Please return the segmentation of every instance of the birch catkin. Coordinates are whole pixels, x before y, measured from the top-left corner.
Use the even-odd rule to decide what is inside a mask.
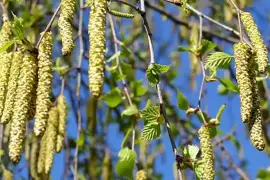
[[[49,112],[49,117],[48,121],[47,134],[46,145],[45,162],[45,172],[47,175],[50,171],[51,170],[54,156],[54,153],[56,149],[56,142],[58,126],[58,111],[57,107],[52,107]]]
[[[42,137],[40,143],[40,148],[38,157],[37,166],[37,170],[38,174],[42,174],[44,171],[46,154],[47,140],[47,130]]]
[[[249,75],[249,65],[251,57],[251,52],[250,47],[246,44],[242,43],[238,43],[234,45],[235,69],[236,67],[236,77],[240,93],[241,109],[242,122],[246,123],[250,120],[253,107],[252,98],[252,82]]]
[[[9,77],[11,64],[12,62],[13,53],[5,53],[1,55],[0,60],[0,116],[1,118],[4,109],[4,105],[6,96],[7,89]],[[2,121],[1,122],[2,124]]]
[[[1,47],[11,39],[12,33],[12,23],[8,21],[4,21],[0,34],[0,47]]]
[[[247,12],[243,12],[242,14],[241,12],[241,19],[249,37],[256,51],[257,56],[256,60],[257,59],[258,68],[260,73],[264,73],[267,71],[268,61],[268,52],[263,40],[261,36],[261,34],[251,14]]]
[[[37,138],[33,136],[33,138],[31,148],[30,163],[30,172],[32,179],[38,180],[37,166],[38,154],[38,140]]]
[[[23,51],[16,51],[18,52],[14,52],[11,66],[10,70],[10,74],[7,87],[6,99],[5,100],[3,113],[1,119],[1,123],[8,123],[11,119],[12,114],[13,110],[13,107],[15,99],[16,92],[18,81],[19,76],[22,62],[23,55]]]
[[[136,180],[147,180],[147,175],[146,171],[142,170],[139,170],[136,175]]]
[[[203,180],[214,180],[215,173],[214,170],[214,162],[212,146],[211,142],[210,131],[210,127],[208,127],[202,126],[198,131],[200,142],[202,154],[203,168]]]
[[[51,103],[50,99],[50,95],[52,87],[52,64],[51,60],[52,56],[52,33],[50,32],[46,32],[41,42],[38,51],[39,49],[38,60],[38,83],[37,87],[36,108],[35,119],[34,128],[34,132],[36,136],[40,136],[45,132],[48,116],[49,111]]]
[[[57,106],[59,114],[59,118],[58,131],[56,145],[56,152],[60,152],[63,146],[64,142],[65,133],[66,127],[66,122],[68,111],[68,107],[65,96],[60,94],[57,100],[58,104]]]
[[[265,148],[265,144],[263,136],[262,121],[262,117],[260,109],[260,103],[259,90],[257,84],[256,77],[256,73],[254,68],[256,55],[253,55],[250,61],[249,66],[249,74],[252,84],[252,91],[253,105],[251,118],[248,124],[249,126],[250,134],[250,138],[252,143],[257,149],[261,151]]]
[[[71,22],[73,19],[75,7],[75,0],[62,0],[61,3],[61,9],[60,16],[58,21],[59,31],[61,36],[62,42],[62,54],[65,55],[69,55],[72,51],[74,47],[73,38],[72,27]]]
[[[12,117],[10,134],[9,151],[9,156],[11,160],[15,163],[19,162],[23,145],[23,141],[24,137],[25,129],[26,122],[28,118],[28,114],[30,106],[31,94],[35,80],[37,67],[36,60],[37,60],[35,55],[30,53],[28,53],[24,56],[23,60],[22,67],[18,81],[18,86],[16,90],[16,93]]]
[[[106,42],[105,35],[106,15],[107,1],[105,0],[101,0],[97,1],[93,1],[92,5],[91,6],[91,11],[88,30],[89,35],[90,39],[90,50],[89,54],[90,58],[89,65],[89,89],[93,96],[98,97],[99,97],[102,91],[104,82],[104,70],[105,60],[104,62],[105,56],[105,40]]]

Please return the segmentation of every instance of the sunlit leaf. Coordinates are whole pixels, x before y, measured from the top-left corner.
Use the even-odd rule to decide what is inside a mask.
[[[187,110],[189,108],[189,104],[185,96],[184,96],[178,89],[177,94],[178,107],[183,110]]]
[[[128,106],[128,108],[124,110],[121,114],[121,116],[130,116],[138,114],[139,112],[136,106],[134,105],[130,106]]]
[[[215,69],[218,68],[224,69],[228,68],[230,63],[233,58],[234,57],[223,52],[216,52],[210,55],[206,58],[206,62],[205,67],[210,69],[215,68]]]
[[[119,160],[116,166],[116,173],[121,176],[124,177],[126,177],[132,179],[132,174],[134,167],[134,166],[137,156],[135,151],[131,150],[128,148],[122,148],[118,154],[119,158]]]
[[[109,92],[102,96],[101,99],[105,101],[111,108],[112,106],[112,108],[117,106],[122,100],[121,90],[119,88],[115,88],[113,89]]]

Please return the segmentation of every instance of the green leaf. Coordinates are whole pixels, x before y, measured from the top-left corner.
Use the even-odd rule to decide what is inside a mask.
[[[12,28],[13,33],[15,36],[16,37],[20,40],[24,40],[24,28],[22,24],[23,20],[22,18],[18,18],[15,14],[12,13],[14,19],[13,24],[13,30]]]
[[[224,86],[230,91],[234,93],[237,93],[238,95],[239,91],[239,90],[236,84],[235,84],[228,78],[220,78],[218,79],[223,86]]]
[[[154,86],[159,83],[159,75],[162,73],[164,73],[168,71],[170,67],[171,66],[166,65],[154,64],[150,64],[147,69],[146,72],[146,76],[150,85],[150,86]]]
[[[11,46],[19,40],[14,39],[12,40],[11,40],[7,42],[4,44],[3,45],[0,49],[0,53],[4,52]]]
[[[106,62],[110,62],[116,59],[118,55],[118,57],[121,55],[121,51],[119,51],[117,52],[110,57],[110,58],[106,60]]]
[[[194,170],[196,177],[197,180],[201,180],[203,178],[204,168],[204,164],[202,160],[199,160],[198,162],[197,160],[194,166]]]
[[[134,167],[135,162],[137,157],[136,152],[131,150],[128,148],[122,148],[118,154],[119,158],[119,160],[116,166],[116,173],[121,176],[126,177],[130,179],[132,179],[132,175]]]
[[[146,124],[149,123],[154,123],[158,122],[158,120],[160,116],[160,107],[158,106],[150,106],[145,109],[140,111],[140,114],[142,118],[145,122]]]
[[[170,65],[165,65],[155,64],[155,68],[157,69],[158,73],[165,73],[170,69]]]
[[[216,118],[220,123],[221,117],[225,109],[226,105],[227,104],[223,104],[219,109],[217,115],[216,114]]]
[[[216,127],[210,127],[210,138],[212,139],[218,135],[218,132]]]
[[[180,52],[192,52],[191,48],[190,47],[180,46],[178,48],[179,53]]]
[[[205,67],[210,69],[214,68],[217,69],[215,68],[227,69],[233,58],[234,57],[223,52],[216,52],[210,55],[206,58],[206,62]]]
[[[155,139],[159,137],[161,132],[159,123],[148,123],[150,124],[145,125],[141,133],[141,140],[151,140]]]
[[[117,106],[122,100],[121,90],[120,89],[116,87],[116,88],[113,89],[109,92],[101,97],[101,99],[105,101],[109,106],[113,108]]]
[[[196,161],[197,157],[198,154],[200,149],[199,148],[198,146],[194,145],[189,145],[185,147],[184,146],[183,155],[183,156],[187,158],[193,160],[191,161]]]
[[[221,95],[226,95],[230,92],[229,91],[226,87],[221,84],[218,86],[218,93]]]
[[[177,95],[178,107],[183,110],[187,110],[189,108],[189,104],[185,96],[178,90],[177,91]]]
[[[203,55],[207,52],[210,51],[211,51],[216,48],[216,44],[210,41],[206,40],[202,40],[202,43],[199,49],[200,54]]]
[[[121,113],[122,118],[124,116],[130,116],[138,114],[139,112],[136,106],[135,105],[131,105],[133,106],[130,106]]]
[[[142,85],[142,81],[134,81],[132,82],[131,83],[131,88],[132,88],[135,96],[142,96],[147,92],[147,88],[146,88]]]
[[[270,178],[270,170],[266,169],[259,169],[259,171],[257,175],[257,179],[255,180],[269,180]]]

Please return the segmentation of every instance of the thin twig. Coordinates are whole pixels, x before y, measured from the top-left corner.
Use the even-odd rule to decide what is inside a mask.
[[[82,124],[81,109],[80,88],[81,90],[81,68],[84,51],[84,47],[82,34],[83,18],[83,9],[80,7],[83,7],[83,0],[80,0],[79,17],[79,27],[78,31],[79,43],[79,48],[78,65],[79,69],[80,69],[77,74],[77,79],[76,94],[78,106],[77,107],[77,129],[77,140],[81,139],[80,138],[81,128]],[[78,156],[79,146],[77,142],[76,145],[74,157],[74,180],[77,180],[78,178],[77,174],[78,172]]]
[[[56,16],[58,13],[61,7],[61,3],[60,3],[54,13],[48,24],[45,29],[44,32],[48,32],[50,30],[53,23],[56,17]],[[41,41],[46,33],[43,33],[43,36],[42,34],[38,42],[37,43],[36,48],[38,48],[41,42]]]
[[[3,14],[2,12],[2,17],[3,21],[8,21],[9,20],[7,10],[4,3],[2,2],[4,1],[0,2],[0,4]]]
[[[177,168],[178,176],[179,180],[182,180],[182,175],[181,171],[180,164],[183,158],[183,157],[178,154],[176,144],[173,136],[172,133],[169,122],[166,112],[165,106],[163,102],[163,99],[160,86],[160,84],[159,82],[156,86],[158,96],[161,112],[164,118],[166,125],[167,130],[172,148],[174,156],[175,156],[175,160],[177,164]],[[142,13],[141,14],[143,20],[143,24],[145,29],[148,40],[150,53],[150,64],[154,64],[155,63],[154,52],[152,42],[152,36],[146,17],[145,7],[144,0],[140,0],[141,8]]]

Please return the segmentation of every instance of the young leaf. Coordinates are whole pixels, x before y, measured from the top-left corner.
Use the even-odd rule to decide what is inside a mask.
[[[158,118],[160,117],[160,107],[158,106],[150,106],[145,109],[140,111],[140,114],[142,118],[145,122],[145,124],[151,123],[155,123],[158,122]]]
[[[20,40],[23,40],[24,38],[24,28],[22,24],[23,19],[22,18],[18,18],[14,13],[13,15],[14,19],[13,24],[13,33],[15,36],[16,37]]]
[[[109,92],[101,97],[101,99],[105,101],[111,108],[112,106],[112,108],[117,106],[122,100],[121,90],[120,89],[116,87],[116,88],[113,89]]]
[[[178,89],[177,94],[178,107],[183,110],[187,110],[189,108],[189,104],[185,96],[184,96]]]
[[[142,96],[147,92],[147,88],[146,88],[142,85],[142,81],[135,81],[131,82],[132,93],[133,91],[134,93],[134,95],[137,96]]]
[[[204,170],[204,162],[201,160],[197,161],[196,161],[194,166],[194,170],[196,177],[197,180],[201,180],[203,176]]]
[[[139,112],[136,106],[135,105],[131,105],[133,106],[130,106],[121,113],[122,118],[124,116],[130,116],[135,115]]]
[[[216,52],[210,55],[206,58],[206,62],[205,67],[210,69],[215,68],[219,68],[224,69],[228,68],[229,64],[230,64],[233,57],[233,56],[227,54],[223,52]]]
[[[132,179],[132,174],[134,167],[135,161],[137,157],[136,152],[131,150],[128,148],[122,148],[118,154],[119,158],[119,160],[116,166],[116,173],[121,176],[126,177],[130,179]]]
[[[159,123],[148,123],[150,124],[146,124],[143,129],[141,133],[141,140],[151,140],[155,139],[159,137],[161,132]]]
[[[169,70],[170,66],[166,65],[154,64],[150,64],[148,67],[147,71],[146,69],[146,74],[148,81],[150,85],[150,86],[154,86],[159,83],[159,74],[167,72]]]
[[[221,118],[221,117],[225,109],[226,105],[227,104],[223,104],[219,109],[217,115],[216,116],[216,120],[217,118],[220,122]]]
[[[206,40],[202,40],[202,43],[199,51],[201,55],[205,54],[206,52],[211,51],[216,48],[216,44],[210,41]]]
[[[223,86],[224,86],[230,91],[234,93],[239,93],[239,90],[236,84],[233,83],[230,79],[226,78],[220,78],[218,79]]]
[[[0,53],[1,53],[5,51],[16,42],[18,41],[16,39],[12,39],[14,40],[11,40],[5,43],[5,45],[4,43],[2,47],[0,47]]]
[[[189,145],[185,147],[184,146],[183,155],[184,157],[188,157],[186,158],[193,160],[191,161],[196,161],[197,157],[198,154],[200,149],[199,148],[198,146],[194,145]]]

